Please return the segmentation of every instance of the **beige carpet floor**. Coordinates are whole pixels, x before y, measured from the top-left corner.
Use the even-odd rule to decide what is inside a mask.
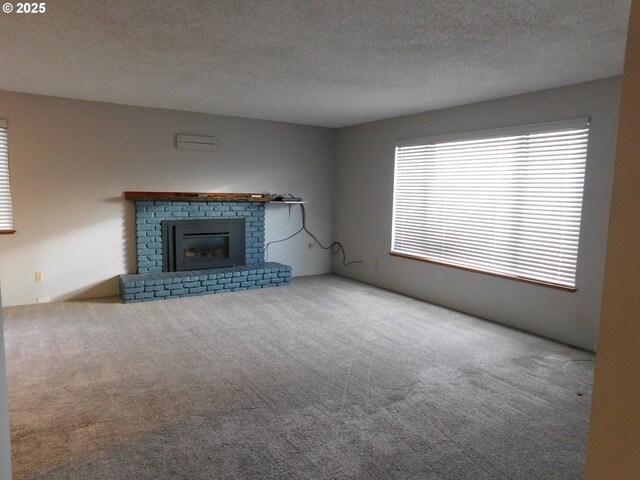
[[[336,276],[297,277],[289,287],[126,305],[111,299],[5,308],[4,312],[15,479],[470,479],[578,479],[583,477],[594,359],[593,354]]]

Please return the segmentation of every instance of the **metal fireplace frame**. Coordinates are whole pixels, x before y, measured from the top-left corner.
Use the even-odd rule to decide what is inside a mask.
[[[246,254],[245,229],[245,218],[217,218],[215,219],[181,220],[166,220],[162,221],[163,257],[163,271],[168,272],[198,270],[236,266],[245,264]],[[197,262],[187,261],[180,254],[185,238],[192,236],[206,237],[211,236],[228,236],[229,242],[229,254],[228,258]]]

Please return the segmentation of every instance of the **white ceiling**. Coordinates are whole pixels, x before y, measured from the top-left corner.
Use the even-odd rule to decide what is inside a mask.
[[[47,13],[24,15],[0,13],[0,89],[125,104],[167,108],[336,127],[587,81],[621,74],[630,0],[376,0],[200,0],[111,0],[107,1],[47,0]]]

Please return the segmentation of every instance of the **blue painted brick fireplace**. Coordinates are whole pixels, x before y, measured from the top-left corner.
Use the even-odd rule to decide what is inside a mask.
[[[161,225],[163,220],[195,219],[216,218],[234,218],[243,217],[245,221],[246,255],[246,264],[250,264],[264,262],[264,230],[265,208],[264,202],[184,202],[162,201],[136,201],[136,240],[138,273],[153,273],[162,272],[163,268],[162,251],[162,229]]]
[[[265,202],[183,201],[159,201],[135,200],[136,232],[137,274],[120,275],[120,291],[122,302],[128,303],[262,288],[283,286],[291,283],[292,267],[274,262],[265,262]],[[237,218],[241,217],[245,219],[246,265],[206,270],[173,272],[163,272],[163,256],[162,221],[167,220],[189,220],[213,218]]]

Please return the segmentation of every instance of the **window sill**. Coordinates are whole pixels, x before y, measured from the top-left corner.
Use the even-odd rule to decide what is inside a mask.
[[[0,234],[12,234],[16,233],[16,230],[0,230]]]

